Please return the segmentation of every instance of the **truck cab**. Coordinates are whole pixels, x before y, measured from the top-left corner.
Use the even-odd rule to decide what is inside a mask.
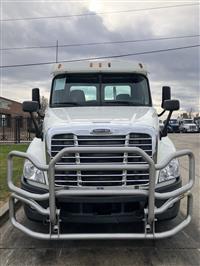
[[[145,228],[144,239],[149,228],[154,231],[152,224],[157,220],[167,220],[176,217],[179,211],[180,199],[176,197],[182,190],[182,183],[179,168],[178,155],[172,142],[167,135],[167,128],[172,112],[179,109],[179,101],[170,99],[170,87],[163,87],[162,100],[163,112],[170,111],[162,129],[159,128],[159,116],[153,106],[147,72],[143,64],[119,61],[96,61],[76,63],[58,64],[54,66],[49,106],[39,124],[32,113],[39,113],[40,102],[38,89],[33,89],[32,101],[23,103],[24,111],[30,112],[36,129],[36,136],[27,150],[23,173],[21,179],[21,189],[26,195],[24,207],[27,217],[32,220],[42,222],[50,221],[54,233],[59,223],[108,223],[145,222]],[[174,197],[167,197],[168,193],[174,193]],[[30,201],[31,197],[35,199],[34,206]],[[53,236],[63,239],[59,231],[59,235]],[[68,236],[63,236],[64,240]]]
[[[183,133],[197,133],[198,131],[198,127],[195,123],[193,119],[182,119],[180,122],[180,131]]]
[[[179,133],[180,132],[178,120],[176,119],[170,119],[169,124],[169,125],[171,128],[172,129],[172,133]]]

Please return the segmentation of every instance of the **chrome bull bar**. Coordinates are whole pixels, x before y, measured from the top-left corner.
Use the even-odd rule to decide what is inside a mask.
[[[191,222],[192,208],[192,195],[189,190],[194,186],[195,176],[195,161],[193,153],[189,150],[183,150],[175,152],[159,164],[155,164],[151,157],[145,153],[142,149],[135,147],[69,147],[62,150],[50,161],[49,165],[43,165],[34,157],[28,153],[13,151],[8,154],[7,177],[8,186],[12,194],[11,194],[9,203],[11,223],[17,228],[30,236],[40,239],[97,239],[155,239],[168,237],[175,234],[187,226]],[[118,196],[125,195],[140,195],[148,198],[148,205],[144,212],[145,216],[144,221],[144,233],[88,233],[62,234],[59,229],[60,219],[59,215],[60,211],[56,206],[56,199],[65,196],[107,196],[112,195]],[[72,171],[85,170],[89,171],[94,170],[146,170],[149,169],[149,184],[148,189],[136,189],[124,187],[108,188],[102,189],[79,187],[75,189],[55,189],[55,180],[54,178],[55,170],[63,170]],[[43,171],[47,171],[49,183],[49,192],[44,194],[37,194],[26,191],[14,185],[13,180],[13,157],[18,157],[30,160],[34,166]],[[92,153],[96,152],[101,153],[107,152],[112,153],[121,152],[134,153],[143,157],[147,164],[112,164],[91,164],[61,165],[55,165],[66,153],[77,153],[83,152]],[[189,178],[188,183],[177,189],[171,192],[159,193],[155,191],[156,171],[164,168],[172,159],[181,157],[186,155],[189,160]],[[15,198],[30,206],[41,214],[49,217],[49,233],[42,233],[33,231],[18,222],[15,213]],[[187,214],[184,220],[170,230],[162,232],[155,232],[155,215],[163,213],[175,203],[185,197],[187,197]],[[164,204],[158,208],[155,205],[155,199],[166,200]],[[37,202],[49,200],[49,207],[44,208]]]

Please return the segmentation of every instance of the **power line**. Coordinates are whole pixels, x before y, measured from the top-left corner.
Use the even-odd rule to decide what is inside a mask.
[[[100,42],[79,43],[78,43],[55,45],[37,46],[15,47],[3,48],[0,49],[1,50],[7,51],[12,50],[19,50],[38,49],[56,48],[73,47],[89,46],[102,45],[120,44],[129,43],[143,42],[156,41],[166,40],[179,39],[190,38],[199,37],[200,35],[200,34],[195,34],[197,35],[191,35],[166,37],[152,38],[143,39],[127,40],[108,41]]]
[[[197,45],[186,46],[170,48],[157,50],[145,51],[136,53],[132,53],[116,55],[102,56],[96,57],[84,58],[68,60],[64,60],[58,61],[61,63],[79,62],[84,61],[95,60],[102,59],[119,58],[132,56],[141,55],[152,54],[154,53],[167,52],[186,49],[198,47],[200,46],[200,44],[195,44]],[[30,66],[46,65],[55,64],[55,61],[51,61],[47,62],[31,63],[26,64],[10,65],[8,65],[0,66],[0,69],[5,68],[25,67]]]
[[[182,7],[199,5],[199,3],[195,3],[191,4],[173,5],[166,6],[156,7],[145,8],[135,9],[116,11],[101,12],[93,13],[87,13],[68,15],[60,15],[52,16],[34,17],[17,18],[5,19],[0,20],[0,22],[5,22],[30,20],[36,20],[47,19],[66,18],[78,17],[89,16],[93,16],[111,14],[115,14],[132,12],[136,12],[152,10],[164,9],[171,8],[175,8]]]

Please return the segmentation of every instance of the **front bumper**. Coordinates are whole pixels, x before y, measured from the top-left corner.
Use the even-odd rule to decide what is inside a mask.
[[[80,147],[64,148],[50,161],[49,165],[42,165],[33,157],[29,154],[20,152],[11,152],[8,156],[8,184],[9,188],[12,192],[10,199],[10,218],[13,225],[20,230],[33,237],[41,239],[119,239],[127,238],[132,239],[149,239],[169,237],[177,233],[189,224],[191,220],[192,202],[192,197],[190,190],[194,184],[195,170],[194,154],[189,150],[185,150],[176,152],[160,164],[154,164],[153,160],[141,149],[134,147],[101,147],[100,152],[133,152],[143,157],[147,163],[146,165],[132,164],[104,165],[89,165],[56,165],[57,161],[66,153],[85,152],[86,148]],[[102,199],[106,200],[111,199],[119,200],[120,197],[124,203],[131,200],[130,207],[134,203],[133,199],[142,204],[143,214],[139,219],[144,221],[144,233],[91,233],[61,234],[59,228],[60,220],[62,216],[69,219],[69,215],[63,215],[61,206],[63,201],[66,205],[66,198],[71,203],[72,199],[75,201],[93,200]],[[54,172],[55,169],[66,170],[74,170],[74,171],[86,169],[91,172],[93,169],[120,170],[139,170],[149,169],[150,176],[148,190],[144,189],[134,189],[125,187],[98,189],[79,188],[75,189],[55,189]],[[48,191],[30,191],[23,183],[22,188],[16,187],[12,181],[13,161],[14,156],[25,158],[29,160],[39,169],[44,171],[48,171],[49,181],[49,187]],[[175,184],[178,186],[169,188],[163,191],[155,189],[155,172],[165,167],[172,159],[187,155],[189,159],[189,180],[187,184],[183,186],[179,183]],[[28,205],[38,213],[42,215],[49,223],[49,233],[36,232],[26,227],[16,220],[14,207],[15,203],[15,198]],[[158,218],[168,212],[172,206],[176,206],[184,196],[188,198],[187,210],[187,214],[184,220],[173,228],[167,231],[159,232],[155,232],[155,223]],[[98,149],[98,153],[100,148],[91,147],[86,150],[91,153]],[[104,212],[99,214],[106,215]]]
[[[189,128],[185,128],[185,132],[190,133],[198,133],[198,129],[196,128],[197,129]]]
[[[107,223],[140,222],[144,219],[144,210],[147,206],[147,198],[144,196],[105,196],[104,197],[90,196],[78,197],[66,196],[62,198],[58,198],[56,201],[56,206],[60,211],[60,218],[62,222],[69,223]],[[31,220],[45,223],[48,217],[40,214],[35,209],[30,207],[28,204],[24,204],[24,209],[27,217]],[[161,220],[165,220],[171,219],[177,216],[179,209],[180,202],[176,202],[172,207],[168,209],[162,214],[156,215],[156,219]],[[178,178],[174,183],[155,189],[156,192],[160,193],[164,193],[173,191],[181,187],[181,180],[182,179]],[[48,192],[46,189],[35,187],[27,183],[26,180],[22,179],[21,188],[29,192],[37,194],[44,194]],[[162,206],[166,201],[157,199],[155,205],[158,207]],[[48,200],[42,202],[42,207],[47,208],[48,206]]]

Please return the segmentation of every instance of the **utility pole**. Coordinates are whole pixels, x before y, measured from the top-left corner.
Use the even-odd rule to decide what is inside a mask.
[[[58,39],[56,42],[56,63],[58,63]]]

